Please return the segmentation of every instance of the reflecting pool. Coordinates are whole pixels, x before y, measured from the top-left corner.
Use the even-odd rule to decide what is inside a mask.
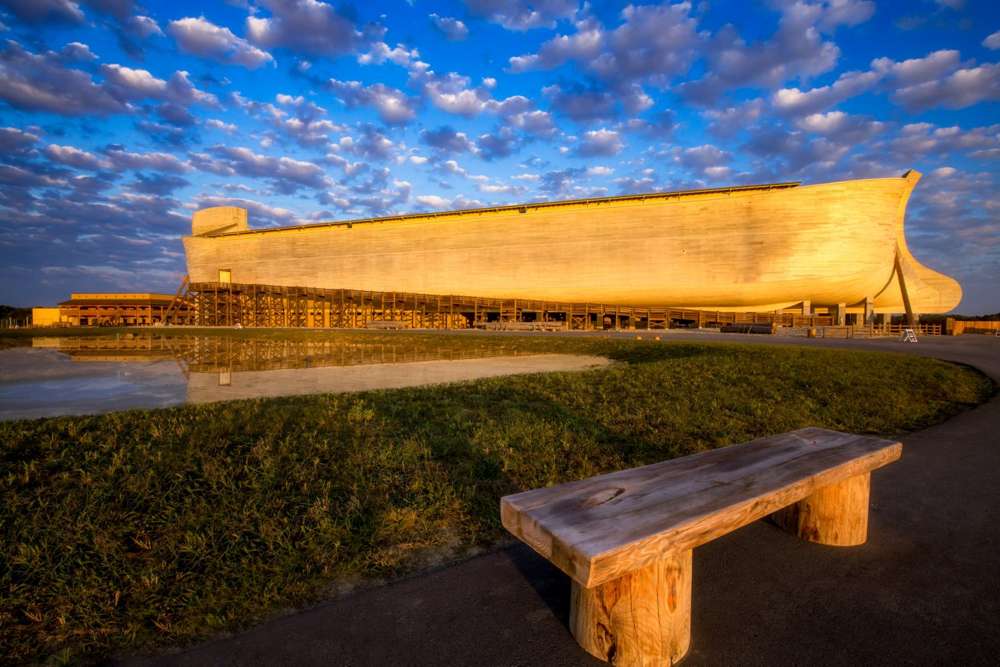
[[[368,343],[330,339],[313,340],[211,336],[118,335],[77,337],[35,337],[28,346],[0,350],[0,420],[99,413],[136,408],[155,408],[176,405],[258,397],[345,392],[417,386],[523,373],[580,370],[607,365],[607,358],[585,355],[520,353],[495,345],[424,344]]]

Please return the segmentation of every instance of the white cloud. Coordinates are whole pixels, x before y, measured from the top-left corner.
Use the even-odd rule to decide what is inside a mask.
[[[20,20],[29,24],[60,23],[79,24],[83,22],[85,18],[77,3],[70,0],[5,0],[3,4]]]
[[[803,91],[797,88],[783,88],[775,92],[772,98],[772,104],[778,111],[793,115],[810,114],[830,107],[873,88],[880,80],[880,75],[874,72],[845,72],[832,84]]]
[[[158,152],[138,153],[120,149],[112,149],[105,152],[113,168],[120,170],[128,169],[162,171],[179,173],[189,171],[192,167],[187,163],[182,161],[170,153]]]
[[[922,58],[909,59],[897,62],[885,57],[873,60],[871,64],[872,71],[877,73],[881,76],[891,77],[898,87],[902,88],[939,79],[958,68],[961,64],[959,51],[953,50],[938,50]]]
[[[45,154],[53,161],[70,166],[86,169],[95,170],[108,168],[110,164],[108,160],[102,159],[92,153],[70,146],[51,144],[44,149]]]
[[[410,50],[401,44],[391,48],[384,42],[379,41],[373,44],[368,52],[360,55],[357,58],[358,63],[364,65],[377,64],[382,64],[388,61],[400,66],[408,68],[419,58],[419,52],[415,49]]]
[[[50,52],[37,54],[26,51],[16,41],[8,40],[0,53],[0,99],[6,100],[12,107],[33,111],[44,111],[64,115],[78,115],[128,112],[132,109],[120,99],[110,94],[105,87],[94,82],[90,75],[83,71],[64,67],[58,54]]]
[[[358,81],[341,81],[331,78],[327,84],[331,91],[349,108],[368,106],[375,108],[379,116],[387,124],[403,124],[412,120],[417,115],[413,100],[400,90],[378,83],[367,86]]]
[[[235,124],[225,122],[218,119],[209,119],[205,121],[205,125],[211,128],[220,130],[229,134],[235,133],[238,128]]]
[[[620,138],[620,134],[616,131],[603,128],[596,130],[588,131],[584,133],[576,152],[580,157],[603,156],[610,156],[618,154],[624,148],[624,144]]]
[[[1000,29],[988,36],[983,40],[982,45],[989,49],[994,50],[1000,49]]]
[[[705,169],[709,167],[718,166],[722,163],[728,162],[732,158],[731,154],[711,144],[703,144],[703,145],[687,148],[682,150],[678,158],[681,164],[688,167],[698,169]]]
[[[116,94],[126,99],[135,100],[147,98],[161,99],[180,104],[198,103],[203,105],[217,107],[219,102],[215,96],[198,89],[190,82],[188,72],[180,70],[174,73],[169,80],[158,79],[147,70],[131,68],[117,64],[105,64],[100,67],[109,88]]]
[[[440,196],[436,195],[421,195],[414,198],[420,205],[435,209],[441,210],[449,208],[451,205],[451,201]]]
[[[429,17],[433,25],[450,41],[461,41],[467,38],[469,32],[467,26],[460,20],[455,18],[440,16],[433,12]]]
[[[960,69],[944,78],[915,85],[900,89],[895,92],[893,99],[908,109],[916,111],[936,107],[960,109],[985,101],[994,101],[1000,99],[1000,64],[984,64],[979,66]]]
[[[241,65],[250,69],[255,69],[268,62],[274,62],[271,55],[237,36],[228,28],[215,25],[202,16],[198,18],[188,17],[170,22],[168,29],[177,42],[181,51],[211,59],[218,62]]]
[[[471,12],[501,25],[510,30],[525,30],[542,27],[553,27],[558,19],[567,18],[573,15],[579,8],[579,0],[464,0]]]
[[[328,56],[344,54],[355,50],[362,42],[363,36],[349,19],[337,12],[333,6],[320,0],[259,0],[259,4],[270,11],[270,17],[253,14],[246,19],[246,32],[248,40],[263,48],[283,47],[299,53]]]

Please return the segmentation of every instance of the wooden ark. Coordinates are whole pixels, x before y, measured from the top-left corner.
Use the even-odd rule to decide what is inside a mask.
[[[901,177],[857,180],[803,186],[790,183],[530,204],[253,230],[241,209],[226,207],[198,211],[194,216],[193,235],[184,239],[191,283],[226,282],[443,294],[469,294],[486,297],[770,311],[802,304],[865,308],[866,312],[945,312],[957,306],[963,292],[957,282],[920,264],[910,253],[903,234],[906,205],[920,174],[911,170]]]

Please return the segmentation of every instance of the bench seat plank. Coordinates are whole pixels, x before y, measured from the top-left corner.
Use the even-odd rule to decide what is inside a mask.
[[[618,578],[668,554],[689,550],[807,497],[819,489],[891,463],[902,455],[900,442],[815,428],[804,429],[676,459],[504,497],[500,502],[503,526],[587,589]]]

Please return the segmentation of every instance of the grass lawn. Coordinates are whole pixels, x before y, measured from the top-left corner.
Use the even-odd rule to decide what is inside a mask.
[[[338,581],[393,577],[503,541],[497,501],[504,494],[657,461],[809,425],[885,436],[924,427],[988,398],[993,383],[973,371],[934,360],[892,354],[785,347],[643,342],[594,338],[294,332],[292,336],[360,337],[369,342],[383,338],[418,345],[496,345],[510,350],[601,353],[623,363],[593,371],[498,378],[445,386],[351,394],[253,400],[84,417],[0,423],[0,655],[13,662],[88,660],[152,646],[183,643],[247,625],[281,609],[309,603],[329,594]],[[240,331],[241,336],[280,335]]]

